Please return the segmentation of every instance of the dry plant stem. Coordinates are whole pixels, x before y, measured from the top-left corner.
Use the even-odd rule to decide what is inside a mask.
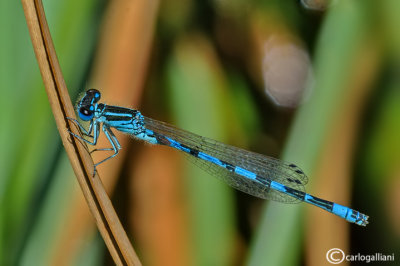
[[[65,117],[75,117],[74,109],[71,103],[66,85],[61,72],[44,13],[42,2],[39,0],[22,0],[25,15],[34,49],[49,100],[63,144],[66,150],[74,171],[99,230],[114,260],[117,265],[141,265],[141,264],[113,208],[110,200],[98,176],[92,177],[93,166],[93,162],[84,145],[69,135],[68,130],[80,135],[75,127],[73,127]]]

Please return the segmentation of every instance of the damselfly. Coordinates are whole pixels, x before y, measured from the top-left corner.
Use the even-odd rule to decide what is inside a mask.
[[[92,142],[71,132],[70,133],[75,137],[91,145],[96,146],[100,131],[100,126],[112,147],[103,149],[96,149],[92,151],[114,151],[112,155],[95,164],[93,176],[98,165],[116,156],[121,147],[112,129],[118,130],[150,143],[168,146],[184,152],[199,166],[208,172],[223,180],[231,186],[246,193],[262,198],[287,203],[305,202],[314,205],[345,219],[350,222],[363,226],[368,225],[368,216],[350,208],[325,200],[318,198],[306,193],[304,187],[308,180],[303,171],[293,163],[289,163],[276,159],[221,143],[177,128],[169,124],[145,117],[137,110],[116,106],[111,106],[99,102],[101,95],[97,89],[89,89],[78,103],[76,109],[80,118],[84,121],[90,121],[88,131],[76,120],[69,117],[80,129],[84,136],[92,138]]]

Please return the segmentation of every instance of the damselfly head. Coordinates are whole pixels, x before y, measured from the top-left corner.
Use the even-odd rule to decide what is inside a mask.
[[[87,121],[91,120],[93,118],[95,110],[95,104],[99,101],[101,97],[101,93],[98,90],[94,89],[88,89],[90,90],[86,91],[84,95],[78,103],[76,107],[79,116],[82,120]]]

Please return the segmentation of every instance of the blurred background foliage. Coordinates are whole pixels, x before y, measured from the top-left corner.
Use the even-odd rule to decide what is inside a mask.
[[[348,206],[370,215],[371,223],[364,229],[311,206],[283,204],[263,201],[234,190],[190,164],[179,154],[166,148],[144,145],[117,133],[124,148],[119,156],[98,170],[112,197],[114,204],[138,254],[144,265],[326,265],[326,251],[332,248],[341,248],[348,254],[395,254],[396,261],[385,265],[399,265],[400,227],[400,37],[398,33],[400,2],[392,0],[374,1],[336,0],[268,1],[178,0],[162,1],[45,1],[44,6],[62,70],[72,98],[76,100],[80,92],[91,87],[101,89],[105,103],[140,109],[144,115],[174,124],[182,128],[223,142],[296,163],[309,175],[308,193]],[[1,1],[1,13],[0,126],[1,151],[0,174],[0,265],[113,265],[112,261],[93,223],[58,136],[33,52],[21,4],[17,1]]]

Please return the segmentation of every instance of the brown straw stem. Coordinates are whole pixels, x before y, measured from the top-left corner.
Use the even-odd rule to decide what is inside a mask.
[[[49,100],[62,141],[85,198],[94,217],[98,228],[114,260],[117,265],[142,265],[136,254],[123,228],[108,196],[98,175],[92,177],[93,171],[93,162],[87,150],[85,145],[73,138],[68,131],[72,131],[76,134],[80,134],[76,127],[66,118],[68,117],[75,118],[75,114],[59,64],[45,16],[41,0],[22,0],[23,7],[35,53]]]

